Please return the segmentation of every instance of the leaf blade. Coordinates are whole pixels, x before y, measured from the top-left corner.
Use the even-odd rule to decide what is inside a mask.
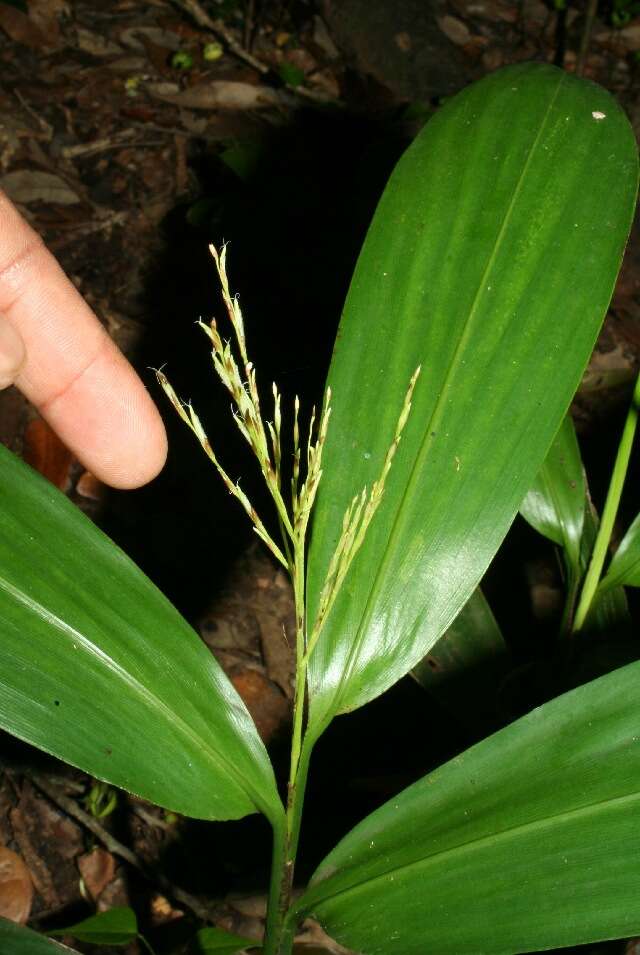
[[[230,933],[217,927],[208,927],[198,931],[195,941],[194,955],[229,955],[233,955],[246,948],[254,948],[259,945],[258,941]]]
[[[137,919],[133,910],[125,905],[109,909],[91,916],[67,928],[57,930],[49,934],[56,936],[62,936],[71,935],[80,941],[98,945],[104,945],[123,946],[136,939],[138,935]]]
[[[311,725],[317,735],[336,714],[358,707],[385,690],[421,659],[449,625],[477,585],[543,461],[575,389],[609,301],[633,211],[637,182],[637,151],[626,120],[606,92],[539,63],[503,69],[455,97],[425,128],[393,174],[369,230],[348,296],[328,381],[335,397],[332,424],[327,440],[309,559],[309,618],[313,620],[322,581],[347,504],[380,468],[411,373],[419,363],[423,368],[405,433],[387,483],[386,495],[310,661]],[[605,135],[594,117],[602,112],[612,122]],[[590,187],[594,168],[608,185]],[[612,228],[605,235],[598,222],[603,214]]]
[[[625,585],[635,587],[640,586],[640,513],[632,523],[623,538],[616,552],[612,558],[606,573],[599,584],[598,594],[604,594],[613,588]]]
[[[111,783],[180,813],[205,818],[233,818],[258,809],[276,819],[281,812],[270,763],[247,711],[211,654],[177,611],[132,562],[67,499],[4,448],[0,447],[0,492],[5,503],[0,514],[0,722],[5,730]]]
[[[80,955],[75,951],[62,944],[47,938],[25,927],[9,921],[0,917],[0,950],[16,955]]]
[[[534,529],[563,548],[572,576],[578,578],[581,572],[580,544],[584,525],[586,501],[586,486],[583,466],[574,426],[570,415],[566,415],[537,476],[520,507],[520,513]]]
[[[637,724],[640,705],[640,663],[634,663],[545,705],[446,764],[387,803],[347,835],[319,867],[298,911],[313,912],[336,939],[369,955],[506,955],[633,935],[640,929],[640,902],[637,895],[636,861],[640,838],[640,747]]]

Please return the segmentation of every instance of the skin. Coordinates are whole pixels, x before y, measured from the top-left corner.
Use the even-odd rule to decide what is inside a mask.
[[[0,389],[14,383],[34,405],[84,466],[103,482],[117,488],[134,488],[149,482],[163,468],[167,450],[166,432],[158,412],[140,379],[39,238],[0,191]]]

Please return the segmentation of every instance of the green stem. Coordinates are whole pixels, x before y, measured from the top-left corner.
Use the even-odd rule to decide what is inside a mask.
[[[266,929],[262,955],[290,955],[296,928],[295,922],[287,919],[290,905],[294,871],[301,824],[303,805],[310,758],[313,747],[313,742],[307,734],[302,743],[294,787],[290,787],[285,825],[278,831],[274,830],[274,847]]]
[[[296,619],[296,673],[291,756],[285,823],[281,829],[274,828],[274,848],[266,930],[263,951],[264,955],[290,955],[295,927],[285,922],[289,910],[308,768],[312,746],[304,735],[304,716],[306,689],[304,578],[305,569],[304,548],[304,533],[299,533],[294,540],[293,582]]]
[[[276,955],[283,930],[286,912],[282,909],[280,902],[286,870],[285,865],[286,859],[287,841],[286,834],[287,828],[286,824],[273,827],[273,845],[270,886],[269,893],[263,955]]]
[[[640,374],[636,382],[630,407],[627,416],[619,445],[600,525],[593,550],[575,617],[573,629],[577,631],[582,628],[594,598],[602,572],[627,472],[634,437],[636,429],[640,399]]]

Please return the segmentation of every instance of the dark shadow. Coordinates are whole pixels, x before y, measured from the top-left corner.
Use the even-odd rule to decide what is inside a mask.
[[[276,380],[283,394],[283,417],[290,424],[293,396],[299,394],[305,412],[320,399],[346,289],[370,218],[391,169],[407,140],[397,123],[370,120],[340,112],[301,110],[290,126],[267,131],[259,144],[252,173],[242,180],[219,159],[218,150],[196,142],[191,160],[201,186],[201,200],[174,209],[163,225],[165,248],[149,275],[147,290],[149,333],[138,351],[138,368],[163,367],[181,398],[193,401],[219,457],[233,479],[240,478],[242,486],[267,522],[272,510],[253,459],[231,420],[229,397],[214,376],[206,336],[194,324],[201,316],[206,322],[215,315],[225,338],[230,333],[207,243],[229,241],[228,269],[232,291],[239,293],[246,323],[249,353],[257,368],[265,407],[269,408],[271,381]],[[231,500],[211,465],[147,372],[146,379],[163,412],[169,433],[170,453],[165,471],[148,489],[112,495],[104,523],[108,532],[191,620],[217,589],[231,561],[252,536],[247,520],[238,503]]]

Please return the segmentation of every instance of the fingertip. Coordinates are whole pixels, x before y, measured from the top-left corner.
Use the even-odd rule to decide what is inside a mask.
[[[82,374],[58,395],[41,407],[41,413],[88,470],[103,483],[118,489],[134,489],[142,486],[155,478],[164,465],[167,454],[167,436],[161,416],[148,392],[125,358],[108,339],[103,339],[103,346]]]
[[[128,447],[124,447],[120,460],[106,462],[103,475],[96,475],[105,483],[118,490],[131,490],[139,488],[151,482],[162,470],[166,462],[168,450],[168,441],[163,421],[151,399],[148,395],[148,406],[144,409],[145,430],[138,433],[137,438],[129,443]]]

